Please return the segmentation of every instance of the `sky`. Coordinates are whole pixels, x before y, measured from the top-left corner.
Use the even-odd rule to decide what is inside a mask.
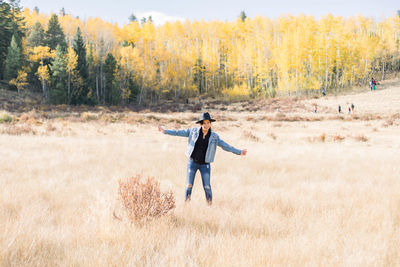
[[[117,23],[121,25],[129,22],[128,18],[132,14],[139,18],[151,16],[156,24],[159,25],[167,21],[182,20],[203,20],[208,21],[212,20],[231,21],[237,18],[243,9],[249,18],[259,15],[273,19],[279,16],[289,14],[296,15],[300,14],[313,15],[317,18],[330,13],[336,16],[342,16],[346,17],[360,14],[377,19],[394,15],[400,8],[400,0],[277,0],[273,1],[269,0],[160,0],[53,0],[20,0],[21,6],[33,9],[36,5],[42,13],[58,13],[62,7],[70,14],[85,19],[91,17],[99,17],[106,21]]]

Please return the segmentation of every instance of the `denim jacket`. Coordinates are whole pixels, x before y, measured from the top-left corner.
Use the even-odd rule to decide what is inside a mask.
[[[206,152],[205,161],[206,163],[210,163],[214,161],[216,151],[216,147],[219,146],[226,151],[231,152],[235,154],[240,155],[242,151],[231,146],[225,142],[221,139],[220,139],[218,135],[210,129],[211,133],[209,140],[208,147]],[[202,127],[196,127],[192,128],[189,128],[185,130],[164,130],[164,134],[176,136],[188,137],[188,145],[185,153],[187,157],[190,157],[194,149],[195,144],[199,136],[200,131]]]

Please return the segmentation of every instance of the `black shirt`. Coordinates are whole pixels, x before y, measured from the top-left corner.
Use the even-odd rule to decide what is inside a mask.
[[[191,157],[195,163],[201,164],[205,164],[205,159],[206,153],[208,146],[209,139],[211,134],[211,129],[209,129],[204,139],[203,136],[203,132],[201,127],[200,129],[199,136],[195,144],[194,150],[193,151],[191,155]]]

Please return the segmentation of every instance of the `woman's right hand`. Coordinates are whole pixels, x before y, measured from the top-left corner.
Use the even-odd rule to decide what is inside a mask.
[[[158,125],[158,130],[163,133],[164,133],[164,128],[160,125]]]

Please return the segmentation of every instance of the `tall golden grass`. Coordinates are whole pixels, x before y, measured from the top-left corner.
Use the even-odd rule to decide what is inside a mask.
[[[0,258],[0,266],[305,266],[400,266],[400,143],[397,105],[386,109],[382,114],[382,119],[364,120],[333,120],[328,118],[334,114],[318,114],[323,120],[280,121],[278,128],[275,120],[246,120],[248,116],[262,117],[262,113],[210,112],[215,115],[231,119],[218,121],[211,126],[227,142],[239,148],[248,148],[248,156],[240,157],[218,149],[215,162],[211,166],[211,181],[213,192],[213,205],[208,207],[198,173],[195,181],[191,203],[184,203],[184,193],[186,174],[185,139],[159,134],[156,126],[160,121],[168,127],[182,128],[192,126],[189,121],[199,115],[195,113],[148,114],[144,121],[132,120],[105,121],[93,119],[100,114],[83,115],[79,120],[48,119],[53,116],[35,118],[42,123],[29,124],[36,134],[26,132],[16,135],[2,131],[8,127],[28,125],[27,120],[0,124]],[[176,198],[174,213],[134,225],[125,214],[118,192],[120,181],[137,174],[146,177],[157,177],[161,192],[171,191]],[[368,92],[355,97],[360,117],[369,112],[376,98]],[[328,109],[349,96],[339,96],[334,98],[311,100]],[[391,94],[396,100],[400,95],[400,89],[396,87],[375,93],[384,95]],[[394,122],[386,127],[382,126],[388,116]],[[182,119],[186,124],[177,123],[172,119]],[[134,113],[126,116],[138,118],[139,114]],[[161,120],[152,119],[147,116],[157,117]],[[301,116],[296,113],[287,117]]]

